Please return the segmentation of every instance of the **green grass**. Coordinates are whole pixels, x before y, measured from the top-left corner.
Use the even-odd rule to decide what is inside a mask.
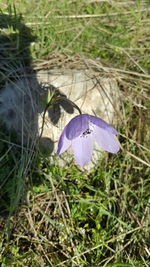
[[[150,84],[149,65],[149,37],[150,16],[148,10],[149,6],[148,1],[125,1],[97,2],[89,3],[85,1],[50,1],[46,0],[34,1],[16,0],[18,1],[1,1],[1,15],[6,14],[14,18],[11,23],[16,26],[9,25],[5,28],[0,24],[4,42],[3,56],[9,64],[0,73],[1,83],[10,78],[8,70],[13,70],[19,59],[29,65],[38,66],[39,63],[51,60],[54,56],[65,55],[72,62],[77,58],[88,57],[94,60],[101,59],[104,66],[117,69],[118,84],[122,95],[121,109],[118,119],[119,123],[118,130],[120,134],[119,138],[122,146],[121,151],[116,155],[109,155],[105,153],[93,170],[88,172],[80,169],[68,158],[68,162],[65,167],[58,166],[57,161],[51,163],[49,159],[27,147],[26,149],[10,144],[10,137],[6,131],[1,131],[0,136],[0,195],[1,199],[0,226],[0,262],[2,267],[21,266],[77,266],[138,267],[149,266],[149,235],[150,209],[149,205],[150,179],[150,152],[149,148],[150,125],[148,116],[150,107],[149,88]],[[81,18],[68,17],[82,14]],[[92,15],[102,15],[96,18]]]

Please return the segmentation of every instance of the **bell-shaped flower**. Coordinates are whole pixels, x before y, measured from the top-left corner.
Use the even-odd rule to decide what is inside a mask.
[[[74,153],[74,157],[77,163],[81,166],[83,166],[87,164],[91,159],[93,150],[93,145],[95,139],[96,141],[99,146],[101,150],[103,150],[107,151],[111,153],[116,153],[120,150],[120,145],[118,140],[115,135],[117,134],[117,131],[110,125],[103,120],[95,116],[90,115],[86,114],[82,114],[75,116],[65,127],[61,135],[58,143],[58,147],[57,154],[59,155],[64,152],[65,152],[71,145]]]

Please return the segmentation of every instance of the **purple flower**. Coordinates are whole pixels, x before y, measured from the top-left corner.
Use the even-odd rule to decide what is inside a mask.
[[[111,126],[103,120],[95,116],[90,115],[86,114],[80,114],[75,117],[67,124],[62,133],[59,140],[57,154],[59,155],[64,152],[65,152],[71,145],[73,150],[75,159],[80,166],[83,166],[87,164],[90,160],[92,156],[94,138],[96,141],[101,149],[107,151],[111,153],[116,153],[120,150],[120,145],[116,137],[117,131]]]

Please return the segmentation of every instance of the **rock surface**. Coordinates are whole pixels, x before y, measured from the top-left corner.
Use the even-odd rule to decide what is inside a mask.
[[[37,74],[37,78],[40,84],[43,84],[44,86],[51,85],[53,89],[64,95],[73,102],[81,109],[82,113],[86,113],[96,115],[111,124],[116,126],[116,111],[119,110],[119,91],[118,87],[117,82],[114,78],[102,78],[99,73],[91,74],[89,70],[66,70],[62,72],[61,70],[55,70],[51,71],[39,71]],[[65,126],[74,116],[79,114],[79,112],[66,102],[59,104],[55,109],[51,109],[46,112],[44,129],[42,136],[44,138],[46,146],[48,147],[48,141],[49,139],[55,142],[54,145],[54,151],[56,151],[59,138],[62,130]],[[98,160],[99,154],[98,150],[96,149],[93,155],[93,160],[94,162]],[[38,121],[39,128],[41,128],[43,117],[43,112],[39,116],[39,123]],[[90,168],[94,165],[89,163],[88,168]],[[99,148],[96,145],[95,148]],[[70,153],[69,149],[67,153]],[[64,153],[63,155],[63,161],[64,159]],[[51,141],[50,144],[51,147]]]
[[[52,70],[41,70],[36,72],[36,78],[24,79],[14,82],[6,84],[4,88],[0,92],[0,117],[1,119],[9,130],[15,130],[19,138],[26,143],[27,139],[35,140],[35,137],[41,136],[41,130],[43,123],[43,114],[46,106],[47,96],[55,92],[62,97],[63,94],[63,100],[60,100],[57,104],[47,109],[44,120],[44,124],[41,141],[41,148],[51,152],[56,152],[58,140],[62,130],[65,126],[75,115],[79,114],[67,100],[64,100],[64,96],[72,101],[81,109],[82,113],[94,114],[111,124],[116,126],[116,111],[119,111],[119,92],[117,82],[115,78],[101,77],[100,72],[92,72],[89,70],[81,70],[67,69],[64,71],[60,69],[56,69]],[[96,151],[93,158],[95,162],[98,158],[98,154]]]

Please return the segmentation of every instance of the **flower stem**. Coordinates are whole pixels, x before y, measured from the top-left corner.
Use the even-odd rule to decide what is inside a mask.
[[[53,100],[54,98],[54,103],[60,102],[58,101],[60,100],[64,100],[69,103],[75,108],[78,110],[79,114],[83,114],[82,113],[80,109],[75,103],[68,99],[64,96],[59,96],[55,97],[54,94],[50,99],[50,100],[47,104],[44,110],[43,117],[42,125],[41,130],[41,134],[40,132],[39,138],[41,138],[43,133],[45,118],[46,111],[52,106],[53,108]]]

